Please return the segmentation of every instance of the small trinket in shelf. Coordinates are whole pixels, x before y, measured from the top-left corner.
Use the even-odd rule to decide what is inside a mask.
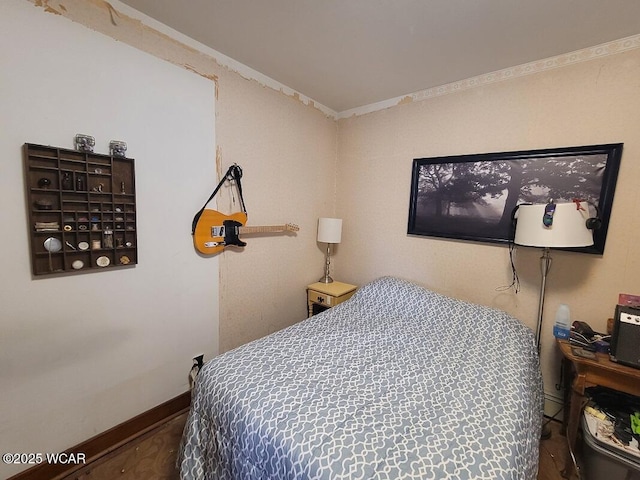
[[[37,200],[34,204],[35,208],[41,210],[51,210],[53,209],[53,205],[51,201],[42,199],[41,200]]]
[[[80,175],[76,177],[76,191],[85,191],[85,184],[84,177]]]
[[[106,256],[101,256],[96,259],[96,265],[100,267],[105,267],[109,265],[110,263],[110,259]]]
[[[87,152],[94,152],[95,140],[93,136],[81,134],[76,134],[75,141],[76,149],[80,151]]]
[[[35,222],[35,230],[39,232],[54,231],[59,231],[59,223],[57,222],[37,222],[39,221]]]
[[[105,230],[103,235],[104,239],[104,248],[113,248],[113,231],[111,230]]]
[[[73,181],[70,173],[68,172],[64,172],[62,176],[61,185],[62,189],[65,190],[72,190],[73,188]]]
[[[43,178],[45,177],[38,179],[38,187],[44,189],[48,189],[51,184],[51,181],[47,178]]]
[[[125,157],[127,148],[127,144],[125,142],[121,141],[112,140],[109,145],[110,151],[112,156]]]
[[[126,193],[125,187],[125,183],[126,182],[122,181],[120,186],[121,188],[121,193],[124,194]]]
[[[54,252],[52,253],[58,252],[61,250],[62,246],[61,242],[58,238],[54,237],[49,237],[43,242],[44,247],[49,253]]]

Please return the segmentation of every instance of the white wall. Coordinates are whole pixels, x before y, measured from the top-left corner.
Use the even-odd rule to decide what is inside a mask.
[[[0,222],[2,234],[0,296],[0,452],[58,452],[186,391],[192,356],[203,353],[210,359],[218,350],[218,258],[200,258],[193,249],[190,232],[191,220],[216,183],[215,151],[214,82],[170,64],[20,0],[0,1]],[[108,141],[116,139],[128,142],[128,156],[135,158],[138,211],[138,265],[133,268],[52,278],[31,278],[23,173],[22,145],[27,142],[71,148],[76,132],[95,136],[97,153],[108,153]],[[0,465],[0,478],[13,474],[24,467]]]

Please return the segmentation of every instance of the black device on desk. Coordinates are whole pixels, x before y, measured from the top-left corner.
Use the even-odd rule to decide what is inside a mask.
[[[617,305],[615,311],[614,326],[611,343],[611,360],[631,367],[640,368],[640,307]]]
[[[581,321],[573,321],[573,330],[589,340],[592,340],[596,333],[590,326],[590,325],[585,322]]]
[[[570,344],[593,353],[596,351],[595,338],[596,333],[586,322],[580,321],[573,321],[570,333]]]

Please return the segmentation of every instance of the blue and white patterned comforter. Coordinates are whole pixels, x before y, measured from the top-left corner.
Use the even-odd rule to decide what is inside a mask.
[[[536,479],[543,399],[541,374],[533,333],[516,319],[500,311],[448,298],[397,278],[383,277],[359,289],[349,301],[283,330],[218,356],[205,365],[198,376],[178,462],[182,479],[301,479],[522,479]]]

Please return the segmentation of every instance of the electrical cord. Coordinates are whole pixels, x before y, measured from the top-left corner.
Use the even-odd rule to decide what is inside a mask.
[[[555,421],[556,417],[565,409],[564,405],[562,405],[556,413],[550,417],[546,416],[544,417],[547,418],[546,422],[543,423],[543,428],[547,425],[552,421]]]
[[[512,280],[509,285],[497,287],[495,291],[505,291],[513,288],[516,295],[520,290],[520,283],[519,279],[515,265],[514,258],[516,247],[515,243],[510,239],[509,242],[509,255],[511,272],[512,276]]]
[[[189,373],[189,377],[190,389],[192,390],[195,384],[196,378],[200,371],[203,366],[203,355],[194,358],[194,362],[191,369]]]
[[[198,374],[200,369],[198,365],[194,364],[191,369],[189,373],[189,379],[190,389],[192,390],[195,384],[195,380],[197,375]]]

